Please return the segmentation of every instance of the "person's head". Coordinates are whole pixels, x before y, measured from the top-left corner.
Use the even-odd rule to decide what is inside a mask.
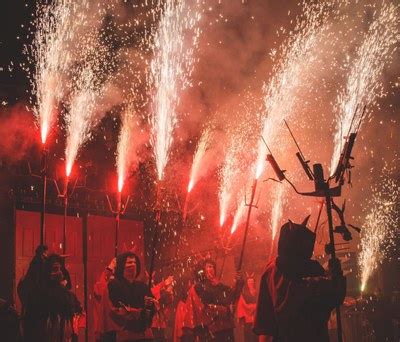
[[[203,265],[204,272],[206,279],[211,280],[215,279],[216,275],[216,266],[215,262],[211,259],[206,259],[204,262],[204,267]]]
[[[278,256],[281,257],[295,259],[299,260],[302,259],[310,259],[312,256],[314,247],[315,239],[315,233],[314,233],[306,227],[306,222],[301,224],[296,224],[290,221],[289,221],[281,227],[279,239],[278,244]]]
[[[35,255],[36,257],[41,259],[42,260],[46,259],[48,255],[48,246],[46,245],[38,245],[38,246],[35,251]]]
[[[52,283],[56,283],[61,284],[64,278],[62,266],[63,261],[61,257],[60,256],[56,254],[52,254],[47,257],[45,261],[44,268],[44,272],[45,280]]]
[[[117,256],[116,261],[115,277],[121,281],[124,277],[126,280],[133,281],[140,274],[141,266],[139,257],[135,254],[131,252],[127,252],[121,254]]]

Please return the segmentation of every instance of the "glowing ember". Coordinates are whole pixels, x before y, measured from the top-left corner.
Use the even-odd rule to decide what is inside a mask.
[[[134,114],[134,109],[133,105],[129,105],[126,110],[122,114],[122,124],[118,142],[117,151],[117,162],[118,184],[118,190],[121,192],[128,172],[131,165],[129,157],[131,150],[133,136]]]
[[[63,93],[63,83],[62,79],[68,67],[69,54],[67,50],[68,40],[73,31],[73,26],[78,20],[71,20],[73,16],[72,9],[73,1],[63,0],[56,0],[49,5],[38,7],[36,24],[37,28],[31,50],[35,63],[35,69],[32,82],[36,97],[35,113],[39,123],[41,134],[41,140],[44,145],[49,132],[56,120],[56,107]]]
[[[389,257],[391,249],[395,244],[395,240],[398,233],[398,211],[395,209],[399,202],[399,185],[397,181],[384,176],[379,187],[372,189],[372,197],[370,201],[370,210],[366,217],[361,233],[360,252],[358,259],[358,263],[360,271],[361,281],[361,291],[364,291],[368,280],[377,268],[385,259]]]
[[[203,131],[203,132],[196,149],[191,170],[190,181],[188,187],[188,192],[191,192],[194,186],[201,176],[202,175],[200,167],[211,141],[211,130],[208,128]]]
[[[383,85],[381,78],[382,73],[386,65],[390,63],[392,60],[396,45],[399,41],[400,27],[399,12],[400,6],[384,2],[381,9],[370,26],[363,42],[356,52],[356,56],[351,66],[345,90],[338,97],[337,101],[338,113],[334,138],[334,150],[331,162],[331,172],[334,172],[340,158],[343,140],[348,133],[354,131],[357,127],[353,124],[352,130],[350,131],[352,119],[358,105],[362,106],[372,104],[380,97],[384,96]],[[357,124],[362,111],[360,107],[354,121]]]
[[[173,139],[173,130],[178,121],[177,116],[177,107],[179,100],[181,90],[189,85],[189,77],[192,71],[194,62],[193,52],[196,48],[200,31],[197,27],[200,17],[196,4],[192,9],[186,1],[178,0],[180,1],[165,0],[162,10],[162,15],[157,28],[154,38],[154,55],[150,67],[150,81],[155,90],[153,106],[154,113],[151,118],[151,142],[153,146],[157,169],[158,179],[162,180],[164,175],[164,171],[168,158]],[[189,43],[186,39],[189,31],[192,36]]]

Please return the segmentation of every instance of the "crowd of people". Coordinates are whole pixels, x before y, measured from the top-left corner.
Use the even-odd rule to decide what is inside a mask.
[[[337,260],[333,258],[326,272],[317,261],[311,260],[316,235],[303,224],[295,224],[290,221],[281,227],[277,257],[270,261],[266,267],[257,290],[254,273],[243,277],[242,271],[237,271],[231,287],[222,283],[217,275],[216,262],[210,258],[202,259],[194,269],[192,278],[178,285],[172,274],[156,285],[151,280],[155,277],[147,275],[148,283],[138,279],[143,269],[139,258],[134,252],[125,252],[119,255],[106,267],[94,288],[95,305],[93,315],[96,341],[165,341],[170,340],[186,342],[235,341],[235,326],[241,325],[245,341],[329,341],[327,323],[334,307],[342,304],[346,290],[346,283]],[[71,282],[63,257],[53,254],[49,255],[46,246],[39,246],[27,272],[18,285],[18,293],[23,307],[20,332],[22,341],[77,341],[79,327],[84,325],[85,313],[75,294],[71,290]]]

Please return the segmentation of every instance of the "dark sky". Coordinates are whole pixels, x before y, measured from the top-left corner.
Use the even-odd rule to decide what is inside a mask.
[[[12,0],[7,0],[2,2],[0,14],[0,69],[0,87],[1,101],[7,100],[13,102],[18,99],[14,98],[24,96],[24,91],[28,85],[27,75],[20,67],[20,63],[24,61],[23,51],[23,47],[29,40],[29,23],[34,6],[34,1]]]

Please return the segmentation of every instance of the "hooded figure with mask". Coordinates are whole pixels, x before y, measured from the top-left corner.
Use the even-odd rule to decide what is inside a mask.
[[[43,266],[43,276],[40,287],[36,289],[31,299],[26,306],[26,310],[24,332],[24,341],[46,341],[59,342],[74,341],[77,336],[73,329],[73,319],[75,315],[82,312],[82,308],[75,294],[64,285],[63,260],[61,256],[54,254],[47,257]]]
[[[151,325],[155,309],[155,301],[151,292],[148,287],[143,281],[136,280],[140,273],[141,266],[139,257],[135,254],[131,252],[119,254],[116,259],[115,278],[108,283],[108,293],[111,307],[109,313],[117,328],[115,337],[117,341],[132,341],[153,339],[153,335],[151,329]]]
[[[329,269],[327,273],[318,262],[312,259],[315,240],[315,234],[306,227],[308,218],[301,224],[296,224],[290,221],[281,227],[278,245],[278,256],[268,264],[261,279],[254,326],[254,332],[261,337],[258,341],[277,341],[281,342],[300,341],[316,341],[320,342],[329,341],[327,323],[332,309],[343,302],[346,290],[346,281],[342,274],[339,261],[337,259],[329,263]]]

